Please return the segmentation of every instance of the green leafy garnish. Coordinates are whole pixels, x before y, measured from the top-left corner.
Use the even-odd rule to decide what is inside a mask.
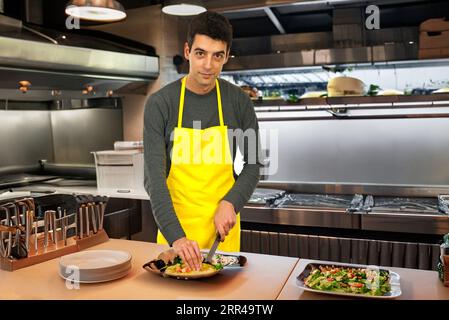
[[[305,285],[313,289],[325,291],[333,291],[343,293],[347,293],[377,296],[382,296],[390,292],[391,289],[389,272],[385,270],[364,269],[358,268],[351,268],[332,266],[320,266],[320,267],[312,271],[304,281]]]
[[[214,266],[216,270],[220,270],[223,269],[223,265],[221,263],[218,263],[213,265]]]
[[[372,84],[370,84],[369,89],[367,93],[368,96],[373,96],[377,95],[380,90],[381,90],[380,86]]]
[[[177,256],[174,258],[173,264],[178,264],[182,265],[183,262],[182,261],[181,257]]]

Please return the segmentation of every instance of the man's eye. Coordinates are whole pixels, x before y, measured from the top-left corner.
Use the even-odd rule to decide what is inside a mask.
[[[224,57],[224,55],[220,53],[219,54],[215,54],[215,57],[218,59],[223,59]]]
[[[205,54],[203,52],[199,51],[197,51],[196,54],[198,56],[202,56]]]

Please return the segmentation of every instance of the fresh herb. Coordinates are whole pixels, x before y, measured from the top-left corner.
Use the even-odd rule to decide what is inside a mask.
[[[378,93],[381,89],[378,85],[370,84],[369,89],[367,93],[368,96],[374,96],[378,94]]]
[[[298,102],[299,99],[297,95],[293,94],[289,94],[288,97],[287,101],[290,102]]]
[[[337,66],[322,66],[322,69],[329,72],[338,73],[342,73],[346,71],[352,71],[353,69],[353,68],[336,65]]]
[[[174,258],[173,264],[178,264],[182,265],[183,262],[182,261],[181,257],[177,256]]]

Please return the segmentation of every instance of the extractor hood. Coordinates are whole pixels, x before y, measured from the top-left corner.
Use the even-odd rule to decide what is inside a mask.
[[[62,32],[24,24],[20,21],[0,14],[0,88],[4,99],[18,99],[22,97],[26,100],[25,96],[34,96],[36,100],[44,100],[55,95],[55,99],[61,99],[57,95],[65,94],[75,98],[87,88],[92,86],[97,97],[105,96],[110,92],[131,84],[140,83],[144,84],[157,78],[159,74],[159,59],[152,47],[137,43],[108,34],[92,30],[80,30],[76,33]],[[18,90],[19,82],[24,80],[31,82],[30,90],[24,95]]]
[[[237,74],[248,70],[253,71],[272,69],[287,69],[317,67],[324,65],[343,65],[388,63],[392,61],[417,60],[419,47],[419,24],[428,19],[446,15],[449,9],[448,1],[438,0],[433,1],[417,0],[248,0],[243,1],[221,0],[210,0],[207,8],[221,13],[228,18],[233,26],[234,38],[231,49],[231,56],[224,68],[225,72]],[[368,22],[377,17],[380,26],[371,25]],[[182,66],[181,70],[186,71],[187,67]]]

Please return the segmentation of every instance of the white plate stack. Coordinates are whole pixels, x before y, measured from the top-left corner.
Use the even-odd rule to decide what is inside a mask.
[[[126,276],[132,268],[131,259],[131,254],[125,251],[109,250],[88,250],[67,255],[60,258],[59,265],[59,275],[64,279],[76,282],[85,283],[93,283],[111,281]]]

